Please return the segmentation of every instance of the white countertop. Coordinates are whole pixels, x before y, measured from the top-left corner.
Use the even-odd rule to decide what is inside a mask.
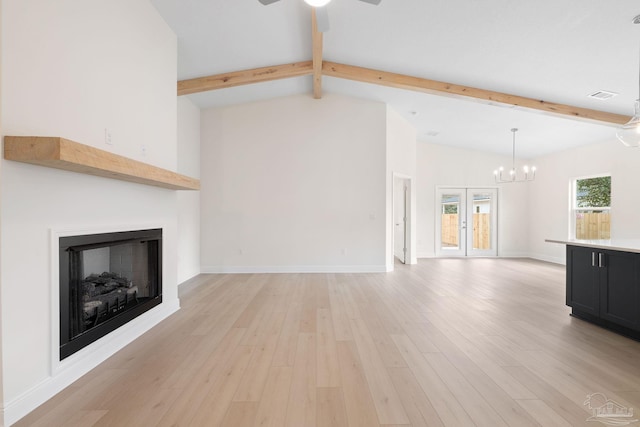
[[[545,242],[563,244],[601,249],[615,250],[627,252],[633,252],[640,253],[640,239],[621,239],[599,240],[564,239],[545,239]]]

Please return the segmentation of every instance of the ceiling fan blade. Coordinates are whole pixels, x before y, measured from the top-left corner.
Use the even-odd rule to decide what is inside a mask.
[[[266,6],[276,2],[280,0],[258,0],[260,3]]]
[[[375,5],[379,5],[381,1],[382,0],[360,0],[360,1],[371,4]]]
[[[316,18],[317,26],[319,32],[327,32],[330,28],[327,7],[323,6],[324,7],[315,7],[316,14]]]

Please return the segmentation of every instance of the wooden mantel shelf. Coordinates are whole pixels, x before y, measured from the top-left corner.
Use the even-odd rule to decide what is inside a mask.
[[[4,136],[4,159],[11,160],[109,178],[177,190],[200,190],[200,180],[170,171],[66,139],[58,137]]]

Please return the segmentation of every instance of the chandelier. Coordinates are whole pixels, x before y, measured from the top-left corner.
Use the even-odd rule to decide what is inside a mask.
[[[513,141],[512,145],[513,149],[512,154],[512,166],[507,175],[503,166],[501,166],[493,172],[496,183],[507,183],[531,181],[535,180],[536,171],[536,167],[534,166],[530,168],[526,165],[523,166],[521,175],[518,174],[515,165],[515,135],[518,130],[517,128],[512,128],[511,131],[513,134]]]

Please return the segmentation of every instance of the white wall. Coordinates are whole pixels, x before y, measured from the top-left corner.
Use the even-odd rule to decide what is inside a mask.
[[[177,262],[178,274],[178,283],[182,283],[200,273],[200,191],[179,191],[178,196],[178,258]],[[178,97],[178,119],[177,126],[178,136],[177,140],[178,146],[178,172],[182,174],[196,178],[200,178],[200,109],[196,106],[186,97]]]
[[[577,178],[593,175],[610,173],[612,182],[611,207],[611,237],[615,239],[640,238],[640,222],[637,215],[640,210],[640,150],[626,147],[616,140],[613,127],[611,141],[552,154],[535,160],[538,170],[536,181],[531,184],[531,219],[529,227],[530,255],[536,258],[561,263],[565,262],[565,245],[545,243],[546,238],[565,239],[569,236],[570,182]]]
[[[387,171],[386,176],[387,192],[387,205],[386,236],[387,240],[386,260],[386,267],[389,272],[394,269],[394,202],[394,175],[407,178],[412,181],[409,186],[408,233],[409,240],[407,248],[407,263],[412,264],[417,263],[416,254],[416,177],[416,130],[394,110],[387,108],[386,136],[387,140]]]
[[[26,0],[18,1],[2,0],[2,132],[6,135],[60,136],[172,170],[176,169],[176,37],[147,0],[117,0],[98,2],[78,0]],[[130,329],[143,329],[154,315],[162,317],[177,309],[177,197],[174,191],[2,160],[1,165],[2,204],[1,208],[2,300],[3,379],[5,423],[10,424],[101,360],[76,357],[54,374],[53,309],[52,286],[57,283],[53,267],[52,230],[94,230],[137,226],[160,225],[164,226],[163,281],[164,303],[142,319],[134,321]],[[100,354],[108,356],[126,343],[124,337],[116,344],[106,337]],[[112,129],[113,146],[104,144],[104,128]]]
[[[528,250],[529,188],[533,183],[516,183],[496,185],[494,180],[493,171],[501,165],[511,165],[511,159],[507,157],[479,151],[450,147],[424,142],[417,142],[417,178],[418,188],[417,197],[418,257],[435,257],[436,238],[435,234],[436,208],[435,191],[437,186],[450,187],[477,187],[498,188],[498,256],[528,256]]]
[[[320,101],[304,95],[202,111],[202,168],[201,172],[202,240],[201,252],[203,272],[232,271],[381,271],[385,269],[385,250],[386,208],[385,191],[386,151],[385,138],[386,108],[384,104],[327,94]]]

